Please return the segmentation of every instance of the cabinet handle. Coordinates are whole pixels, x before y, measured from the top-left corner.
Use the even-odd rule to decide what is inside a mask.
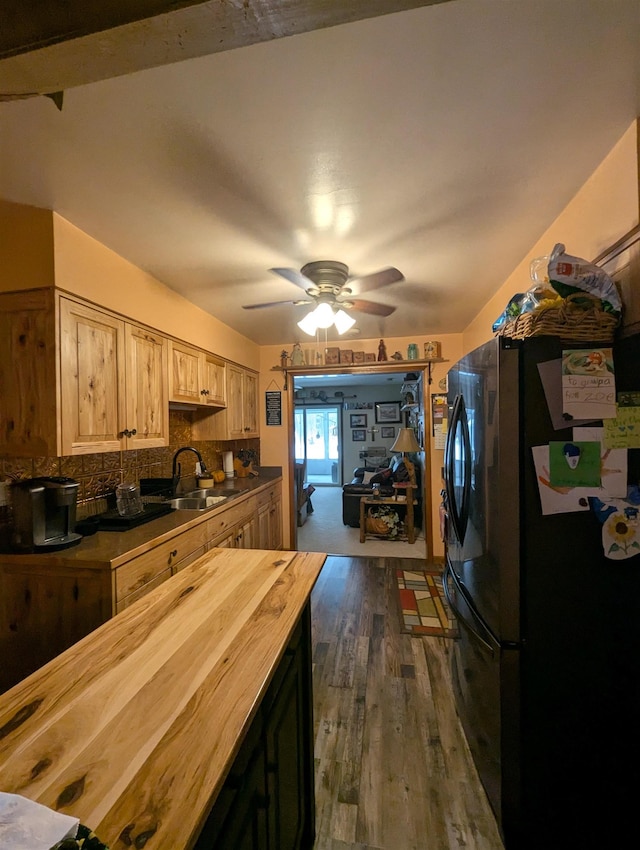
[[[176,557],[178,553],[178,551],[179,550],[175,549],[169,553],[168,564],[170,565],[172,561],[172,559]]]
[[[122,436],[129,437],[136,435],[137,431],[136,429],[128,430],[130,429],[124,429],[122,432]]]

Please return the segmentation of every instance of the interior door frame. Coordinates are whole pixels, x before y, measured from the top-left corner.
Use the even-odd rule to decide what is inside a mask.
[[[431,420],[430,389],[432,381],[432,368],[434,363],[445,362],[444,357],[428,361],[385,361],[357,366],[330,366],[330,375],[351,374],[362,375],[418,372],[422,374],[422,408],[424,412],[424,448],[425,460],[422,486],[423,520],[426,548],[426,563],[433,563],[433,526],[432,517],[433,503],[431,483],[432,474],[431,463],[431,451],[426,449],[431,447]],[[294,410],[293,396],[289,398],[287,422],[289,493],[289,550],[296,550],[297,526],[294,485],[295,444]],[[325,375],[327,366],[317,367],[284,370],[284,390],[287,391],[289,386],[294,384],[287,379],[291,376]]]

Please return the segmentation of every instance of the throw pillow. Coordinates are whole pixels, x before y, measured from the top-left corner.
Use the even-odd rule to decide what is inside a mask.
[[[363,477],[362,485],[367,485],[369,484],[376,473],[372,471],[365,471]]]
[[[398,483],[403,483],[409,481],[409,474],[405,464],[402,462],[395,467],[393,474],[393,480]]]
[[[391,468],[386,468],[373,475],[370,482],[372,484],[382,484],[387,483],[391,480],[392,472]]]

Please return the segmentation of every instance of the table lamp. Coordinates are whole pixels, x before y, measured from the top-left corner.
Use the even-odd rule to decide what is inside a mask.
[[[413,429],[409,428],[400,428],[398,435],[390,450],[392,452],[401,452],[405,466],[409,475],[409,481],[412,486],[416,486],[415,465],[410,461],[406,455],[407,452],[419,452],[423,450],[418,443]]]

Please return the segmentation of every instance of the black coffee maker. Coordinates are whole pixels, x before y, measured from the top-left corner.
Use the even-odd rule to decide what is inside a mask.
[[[53,551],[71,546],[80,542],[82,535],[75,532],[78,482],[70,478],[62,477],[41,477],[18,482],[12,486],[12,498],[14,519],[13,548],[18,551],[41,552]]]

